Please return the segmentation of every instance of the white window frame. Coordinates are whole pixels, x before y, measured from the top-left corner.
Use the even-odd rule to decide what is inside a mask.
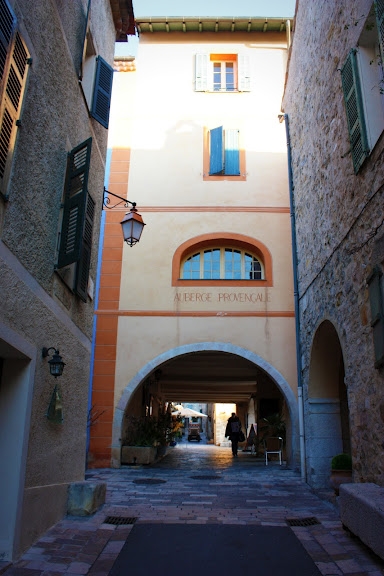
[[[247,92],[251,91],[250,63],[248,54],[234,53],[232,54],[237,57],[233,60],[211,60],[211,53],[197,53],[195,56],[195,91],[202,92],[226,93]],[[226,90],[225,73],[225,67],[223,73],[223,66],[227,63],[234,63],[234,90]],[[222,65],[222,73],[221,90],[214,90],[214,63],[220,61]]]
[[[203,280],[234,281],[246,280],[251,282],[256,281],[265,280],[265,274],[264,265],[260,257],[253,254],[248,250],[242,249],[237,247],[225,246],[214,246],[191,252],[181,261],[180,274],[181,279],[190,280],[197,280],[195,281]],[[241,254],[241,278],[230,278],[225,276],[225,251],[230,250]],[[204,274],[204,254],[207,252],[211,252],[214,250],[220,250],[220,269],[219,278],[211,277],[213,276],[207,277]],[[245,255],[253,257],[260,264],[261,272],[261,278],[246,278],[245,261]],[[186,262],[198,254],[200,254],[199,271],[199,278],[188,277],[184,276],[185,266]]]

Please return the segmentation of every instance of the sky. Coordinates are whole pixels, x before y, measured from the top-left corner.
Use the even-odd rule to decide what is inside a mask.
[[[136,17],[151,16],[242,16],[267,17],[293,17],[296,0],[133,0],[134,13]]]
[[[240,16],[267,17],[293,17],[295,8],[296,0],[133,0],[134,13],[136,18],[144,17],[175,16],[216,16],[236,17]],[[117,43],[116,48],[116,55],[120,56],[125,55],[135,55],[137,50],[137,39],[130,37],[129,43]]]

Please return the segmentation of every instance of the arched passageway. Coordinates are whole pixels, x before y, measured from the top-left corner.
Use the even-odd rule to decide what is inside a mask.
[[[347,391],[344,381],[344,364],[342,350],[337,332],[334,326],[329,320],[322,322],[317,330],[312,344],[308,390],[308,397],[306,403],[306,431],[307,481],[315,488],[329,487],[330,463],[333,456],[342,452],[350,453],[350,435]]]
[[[121,450],[121,439],[124,435],[124,415],[128,413],[135,414],[143,414],[143,409],[150,397],[170,402],[182,401],[187,402],[235,404],[241,415],[244,426],[249,428],[252,418],[250,406],[255,406],[255,421],[277,410],[283,414],[287,427],[287,440],[286,449],[287,459],[291,465],[298,465],[298,421],[296,397],[290,386],[279,372],[262,358],[248,350],[225,343],[214,343],[206,342],[179,347],[159,356],[149,363],[129,382],[124,391],[115,411],[114,425],[113,454],[118,460]],[[114,461],[114,465],[120,465],[119,461]]]

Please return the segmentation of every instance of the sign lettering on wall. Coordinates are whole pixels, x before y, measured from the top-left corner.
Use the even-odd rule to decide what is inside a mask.
[[[241,292],[221,292],[217,293],[205,292],[186,292],[182,293],[175,293],[174,302],[185,303],[211,303],[216,302],[225,304],[238,303],[260,303],[271,302],[271,295],[265,292],[253,292],[249,293]]]

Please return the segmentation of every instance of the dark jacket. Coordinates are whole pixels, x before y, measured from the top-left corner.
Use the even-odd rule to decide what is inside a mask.
[[[238,438],[241,428],[241,424],[240,420],[238,416],[233,417],[231,416],[228,420],[225,432],[225,437],[229,437],[230,439],[234,438]]]

